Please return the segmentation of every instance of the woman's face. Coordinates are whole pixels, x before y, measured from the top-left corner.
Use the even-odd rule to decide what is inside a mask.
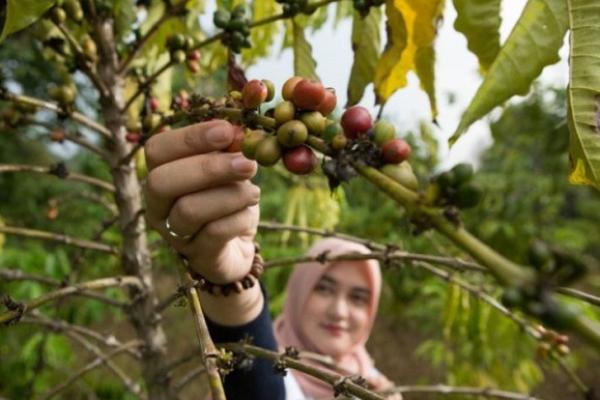
[[[336,358],[347,352],[363,338],[368,332],[370,299],[373,294],[368,286],[366,273],[357,262],[343,261],[332,265],[320,279],[309,296],[304,309],[303,320],[301,329],[304,336],[316,347],[318,351]]]

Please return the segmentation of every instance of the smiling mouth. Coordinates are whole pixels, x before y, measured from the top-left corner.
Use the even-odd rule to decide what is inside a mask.
[[[325,324],[320,326],[331,334],[335,336],[339,336],[343,334],[346,330],[345,328],[339,326]]]

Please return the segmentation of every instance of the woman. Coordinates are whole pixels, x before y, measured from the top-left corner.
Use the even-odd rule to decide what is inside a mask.
[[[222,120],[214,120],[155,135],[148,140],[145,146],[146,161],[149,171],[146,188],[147,194],[146,220],[187,260],[189,268],[213,286],[228,286],[250,281],[256,254],[253,241],[258,227],[260,189],[249,181],[256,174],[257,164],[238,153],[223,152],[232,142],[235,134],[232,124]],[[368,283],[361,288],[369,291],[368,306],[361,315],[364,323],[349,337],[343,336],[347,321],[339,316],[348,314],[351,297],[339,297],[337,305],[344,312],[334,311],[335,318],[325,320],[324,329],[334,336],[345,337],[345,341],[335,340],[320,342],[311,334],[322,328],[316,325],[295,324],[298,313],[315,310],[313,302],[320,295],[334,290],[322,286],[322,279],[327,276],[335,278],[338,267],[334,264],[323,269],[322,274],[294,272],[298,277],[314,284],[305,285],[312,290],[296,292],[291,286],[290,303],[276,327],[281,346],[297,345],[300,350],[311,349],[330,354],[330,343],[333,347],[332,355],[339,360],[350,360],[345,367],[353,372],[364,371],[369,374],[372,366],[364,348],[374,317],[379,293],[380,279],[372,267],[358,267],[354,282],[342,282],[345,290]],[[200,296],[213,338],[217,341],[235,341],[251,335],[256,345],[274,350],[278,348],[267,309],[266,295],[260,285],[244,285],[245,290],[235,291],[224,297],[220,291],[201,291]],[[249,371],[237,369],[225,378],[226,395],[230,400],[241,399],[298,400],[290,394],[286,396],[283,378],[274,373],[271,364],[264,360],[257,360]],[[320,395],[320,388],[312,390],[319,384],[294,373],[305,395]],[[360,270],[365,274],[366,280],[361,279]]]

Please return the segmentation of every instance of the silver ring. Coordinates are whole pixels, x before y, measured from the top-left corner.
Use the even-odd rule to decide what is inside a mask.
[[[193,234],[186,235],[182,235],[178,234],[172,230],[169,222],[168,217],[167,217],[165,221],[165,227],[170,236],[179,239],[188,239],[192,238]]]

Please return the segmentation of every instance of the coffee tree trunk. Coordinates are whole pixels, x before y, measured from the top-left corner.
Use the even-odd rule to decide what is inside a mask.
[[[148,247],[140,181],[137,176],[134,161],[130,160],[127,164],[120,163],[131,150],[131,145],[125,139],[126,114],[122,110],[124,106],[124,79],[117,73],[118,63],[114,42],[113,25],[111,21],[104,21],[95,27],[99,49],[100,62],[98,64],[98,72],[102,81],[110,92],[110,97],[101,99],[101,112],[107,127],[112,132],[113,142],[111,151],[113,163],[111,170],[116,191],[115,198],[119,214],[119,227],[123,239],[121,256],[122,268],[125,273],[139,277],[144,285],[144,290],[130,289],[129,296],[132,304],[127,313],[137,335],[145,344],[142,350],[141,368],[149,399],[156,400],[172,399],[177,397],[171,387],[167,370],[166,347],[166,337],[160,322],[160,316],[155,310],[157,301],[152,274],[152,263]]]

